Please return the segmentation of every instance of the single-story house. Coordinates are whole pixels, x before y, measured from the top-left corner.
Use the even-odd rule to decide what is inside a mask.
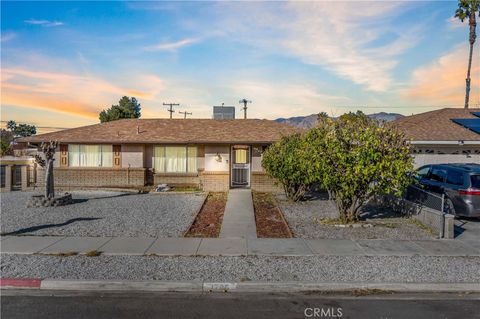
[[[411,141],[416,168],[426,164],[447,163],[480,163],[480,131],[475,128],[480,126],[480,109],[446,108],[405,117],[397,120],[392,123],[402,130]]]
[[[216,120],[212,119],[125,119],[76,128],[19,139],[18,142],[37,145],[43,142],[53,140],[59,142],[55,163],[54,175],[56,186],[63,188],[92,187],[140,187],[146,185],[156,185],[164,183],[175,186],[194,186],[210,191],[224,191],[234,187],[246,187],[261,191],[275,191],[280,189],[265,173],[261,165],[262,153],[267,146],[284,136],[299,132],[298,128],[268,120],[248,119]],[[44,173],[38,169],[37,185],[41,185]]]

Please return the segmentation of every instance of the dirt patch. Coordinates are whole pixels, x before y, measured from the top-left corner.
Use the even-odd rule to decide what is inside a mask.
[[[207,197],[200,211],[196,217],[192,225],[185,235],[185,237],[217,238],[219,235],[222,222],[227,199],[226,193],[210,193]]]
[[[272,194],[253,192],[253,199],[257,232],[257,236],[260,238],[289,238],[293,237],[291,232]]]

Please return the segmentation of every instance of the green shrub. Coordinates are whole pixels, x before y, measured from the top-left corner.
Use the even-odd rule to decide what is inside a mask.
[[[263,154],[262,164],[268,175],[274,178],[281,183],[288,198],[295,201],[301,200],[308,186],[313,182],[315,177],[312,173],[311,162],[308,156],[308,151],[305,139],[300,133],[286,137],[284,137],[279,141],[271,145]]]
[[[324,141],[317,141],[318,146],[313,150],[318,154],[314,159],[314,166],[320,167],[317,175],[321,175],[320,181],[333,197],[340,213],[340,218],[345,222],[351,222],[357,220],[362,206],[377,195],[386,195],[391,194],[400,195],[404,189],[411,181],[410,175],[413,170],[413,159],[410,154],[410,148],[407,140],[401,132],[391,125],[386,126],[371,119],[359,111],[356,115],[351,113],[330,124],[327,129],[328,133],[318,135],[324,137]],[[315,136],[317,128],[308,133]]]

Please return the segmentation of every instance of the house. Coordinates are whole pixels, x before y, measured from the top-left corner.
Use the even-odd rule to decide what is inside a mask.
[[[393,124],[403,131],[411,141],[416,168],[425,164],[448,163],[480,163],[480,109],[447,108],[437,110],[405,117],[394,121]]]
[[[275,191],[280,189],[265,173],[261,166],[262,152],[270,144],[282,137],[300,131],[294,127],[268,120],[246,119],[218,120],[210,119],[125,119],[23,138],[17,141],[21,143],[39,144],[45,141],[54,140],[60,142],[56,156],[54,174],[56,187],[65,188],[92,187],[138,187],[165,183],[174,186],[196,186],[208,191],[224,191],[234,187],[246,187],[261,191]],[[42,183],[43,173],[37,174],[37,185]]]

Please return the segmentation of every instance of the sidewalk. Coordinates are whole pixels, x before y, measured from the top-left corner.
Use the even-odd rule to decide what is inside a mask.
[[[480,256],[480,248],[457,240],[425,240],[421,241],[395,240],[376,240],[312,239],[303,239],[299,238],[287,239],[241,238],[164,238],[90,237],[30,236],[2,236],[1,241],[1,252],[8,254],[49,254],[54,255],[71,252],[82,254],[96,250],[105,255],[135,255],[180,256],[314,256],[322,255],[327,256],[412,256],[416,255],[425,256]]]
[[[227,201],[220,233],[219,238],[257,238],[254,210],[251,189],[231,189],[228,194]]]

